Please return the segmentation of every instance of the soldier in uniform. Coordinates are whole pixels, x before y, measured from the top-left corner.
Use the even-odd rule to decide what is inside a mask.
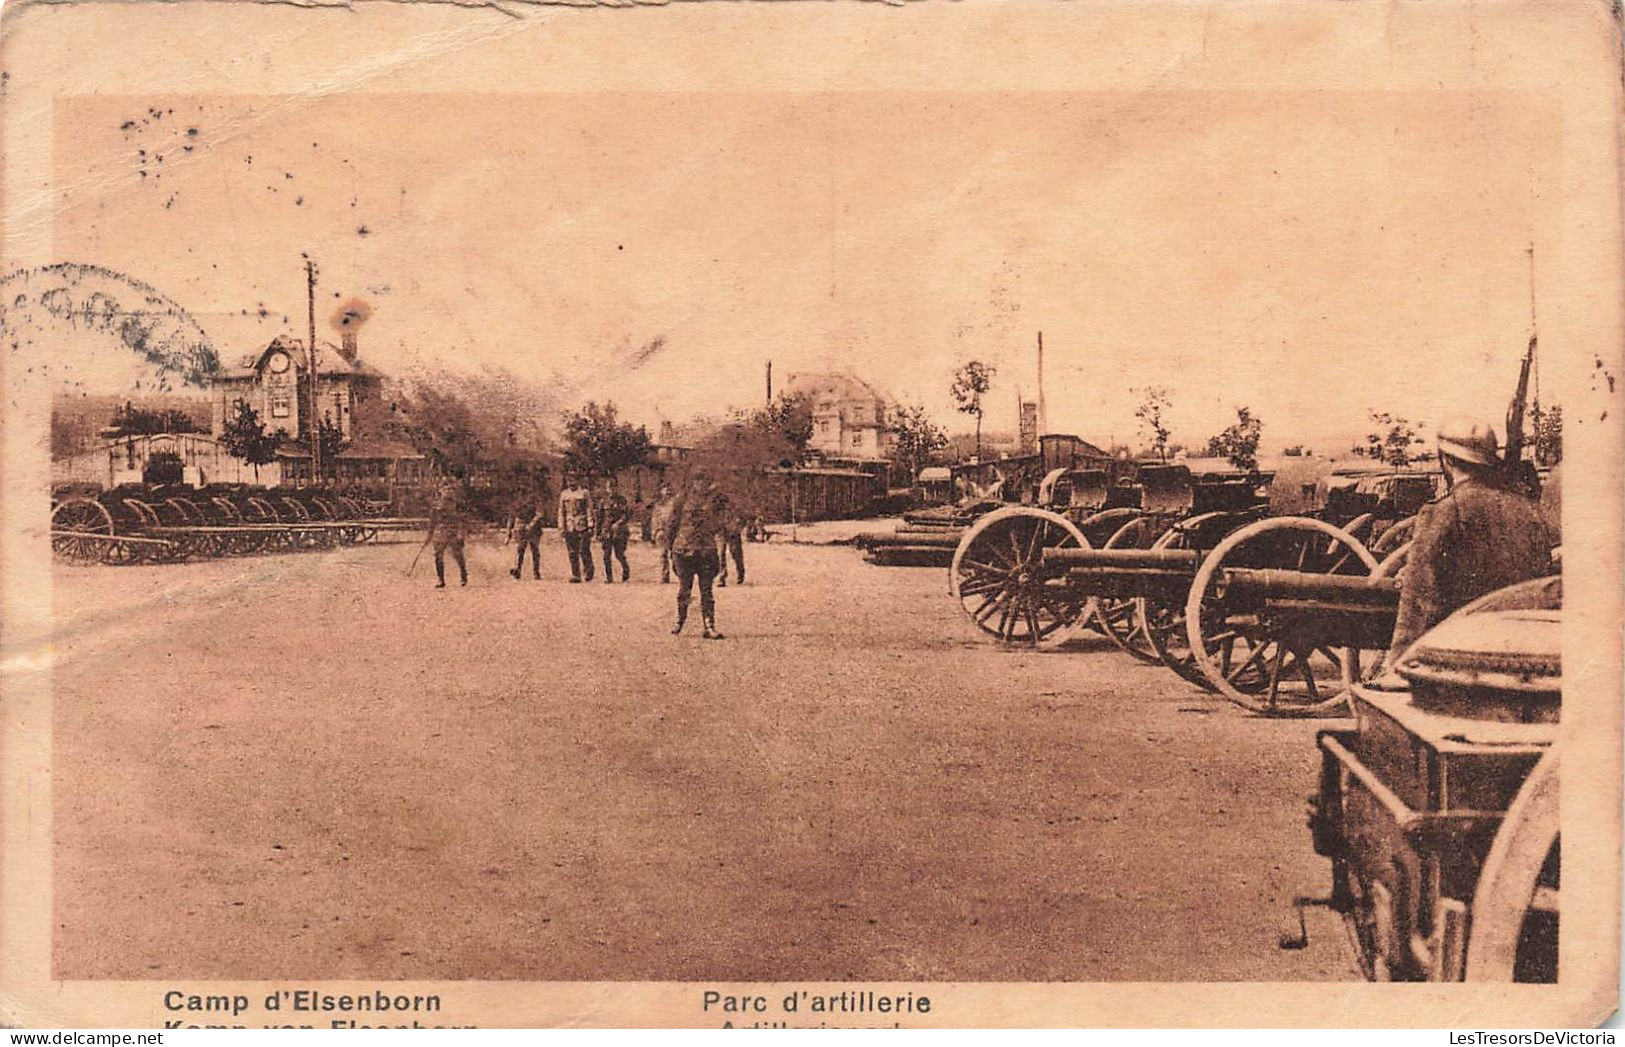
[[[440,482],[431,511],[429,525],[438,588],[445,588],[444,554],[449,549],[458,567],[461,585],[466,586],[468,578],[465,554],[465,543],[467,532],[467,510],[460,481],[447,476]]]
[[[743,584],[745,576],[743,556],[743,533],[744,523],[742,514],[727,495],[719,492],[718,497],[718,528],[716,540],[719,568],[718,585],[724,587],[728,584],[728,559],[731,552],[736,572],[736,584]]]
[[[559,498],[557,520],[567,548],[571,571],[570,583],[579,583],[583,577],[590,582],[595,578],[591,545],[594,518],[590,494],[575,474],[567,472]]]
[[[1424,506],[1417,517],[1412,545],[1403,575],[1397,621],[1386,662],[1390,670],[1376,682],[1377,687],[1403,689],[1408,684],[1392,670],[1402,655],[1422,634],[1471,601],[1503,587],[1548,574],[1551,567],[1549,533],[1535,502],[1513,486],[1500,458],[1497,436],[1489,426],[1456,424],[1442,427],[1438,435],[1438,452],[1447,485],[1446,493]]]
[[[694,581],[699,581],[701,611],[704,624],[703,638],[722,639],[722,634],[716,631],[713,581],[720,569],[716,547],[716,537],[718,529],[719,492],[703,476],[696,474],[675,506],[672,523],[671,558],[677,577],[677,618],[673,634],[679,634],[685,625]]]
[[[538,486],[528,484],[520,489],[513,506],[510,522],[510,531],[518,544],[516,566],[509,572],[516,581],[521,578],[527,550],[531,557],[534,578],[540,581],[540,538],[544,523],[542,494]]]
[[[672,523],[676,504],[676,497],[669,484],[662,482],[659,487],[657,496],[650,513],[650,539],[656,546],[660,560],[661,584],[670,583],[671,561]]]
[[[610,477],[597,503],[595,531],[601,547],[606,585],[614,582],[613,557],[619,561],[621,568],[621,582],[629,581],[629,566],[626,554],[630,533],[632,511],[629,501],[620,492],[617,479]]]

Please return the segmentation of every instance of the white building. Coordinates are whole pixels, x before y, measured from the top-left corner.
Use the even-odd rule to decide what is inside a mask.
[[[849,373],[802,373],[789,375],[786,392],[807,397],[812,405],[812,432],[809,448],[827,457],[883,460],[891,457],[895,441],[888,428],[889,422],[886,398],[866,382]]]

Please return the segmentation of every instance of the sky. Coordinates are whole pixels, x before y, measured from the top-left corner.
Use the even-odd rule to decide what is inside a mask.
[[[1043,331],[1049,430],[1135,443],[1137,388],[1167,388],[1175,440],[1201,443],[1246,403],[1265,421],[1265,447],[1347,445],[1374,408],[1433,422],[1444,416],[1502,417],[1530,329],[1530,244],[1539,251],[1561,128],[1523,98],[1483,92],[853,92],[78,97],[56,103],[54,251],[58,260],[94,262],[145,281],[194,316],[227,363],[305,325],[304,252],[319,262],[318,321],[326,338],[333,305],[360,296],[375,312],[359,335],[362,357],[386,372],[497,366],[545,386],[561,405],[606,398],[649,426],[759,403],[768,360],[779,380],[800,370],[852,370],[898,400],[923,403],[943,424],[968,429],[947,394],[953,368],[974,357],[998,368],[984,426],[1013,429],[1017,396],[1036,393],[1035,338]],[[128,376],[91,345],[76,375],[92,392],[116,391]]]

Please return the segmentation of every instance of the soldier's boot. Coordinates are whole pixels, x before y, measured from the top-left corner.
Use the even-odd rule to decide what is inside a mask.
[[[718,640],[724,639],[724,636],[716,629],[714,619],[712,618],[705,618],[703,624],[704,626],[702,635],[703,639]]]
[[[672,631],[673,636],[681,633],[686,622],[687,612],[686,606],[679,605],[678,609],[676,623]]]

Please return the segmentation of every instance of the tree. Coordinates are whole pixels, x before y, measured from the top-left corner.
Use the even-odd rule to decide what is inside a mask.
[[[921,469],[937,455],[949,447],[949,438],[945,430],[930,419],[921,404],[906,405],[898,404],[892,411],[888,429],[895,438],[895,452],[898,459],[908,465],[910,482],[917,478]]]
[[[127,402],[124,406],[115,409],[112,424],[120,436],[203,432],[206,428],[186,410],[174,408],[143,408]]]
[[[1536,465],[1543,468],[1549,468],[1559,463],[1562,458],[1562,405],[1556,405],[1544,410],[1537,404],[1531,413],[1534,457]]]
[[[565,457],[568,467],[592,477],[605,477],[645,462],[651,454],[653,445],[646,428],[619,421],[615,404],[589,402],[581,408],[566,415],[564,425]]]
[[[1237,422],[1228,427],[1216,436],[1209,438],[1205,451],[1205,456],[1226,458],[1236,469],[1250,471],[1256,470],[1258,463],[1257,453],[1263,424],[1247,406],[1239,406],[1237,410]]]
[[[341,426],[334,422],[329,414],[324,413],[318,427],[317,438],[321,462],[328,473],[337,473],[334,464],[337,456],[347,442]]]
[[[984,409],[981,401],[991,388],[991,381],[996,372],[996,368],[977,360],[969,360],[955,372],[950,391],[960,412],[976,416],[976,457],[981,458],[981,432]]]
[[[546,423],[559,416],[561,406],[549,394],[508,371],[486,368],[473,374],[439,369],[420,372],[408,380],[388,387],[383,395],[358,399],[350,422],[357,439],[381,438],[406,443],[431,460],[439,471],[465,474],[511,474],[515,465],[535,469],[548,447],[550,433]]]
[[[1168,459],[1170,430],[1165,423],[1164,417],[1171,404],[1168,389],[1158,386],[1149,386],[1130,390],[1141,400],[1134,414],[1140,422],[1141,433],[1149,440],[1150,452],[1158,456],[1159,460],[1165,463]]]
[[[232,416],[226,421],[221,434],[221,443],[229,453],[253,466],[256,482],[259,478],[259,467],[275,460],[277,448],[285,434],[282,429],[273,434],[267,433],[256,411],[247,401],[239,400]]]
[[[1399,468],[1426,456],[1415,453],[1414,448],[1427,442],[1416,432],[1423,423],[1410,421],[1387,413],[1370,410],[1368,415],[1375,429],[1365,437],[1365,445],[1352,448],[1355,454]]]
[[[782,393],[770,403],[749,413],[746,417],[746,423],[762,434],[781,438],[792,448],[794,459],[799,463],[813,434],[812,399],[804,394]]]

